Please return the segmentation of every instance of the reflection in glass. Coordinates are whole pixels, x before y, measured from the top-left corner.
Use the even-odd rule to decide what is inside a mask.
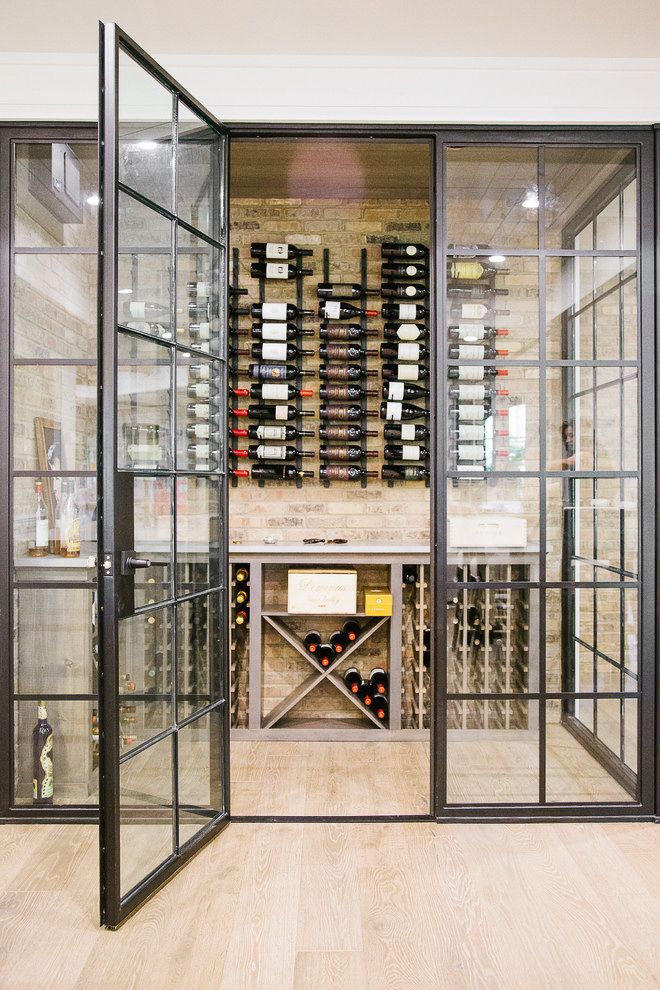
[[[225,810],[222,767],[222,714],[217,709],[184,726],[178,734],[178,790],[179,812],[179,846],[183,844],[208,825],[211,819]]]
[[[152,604],[172,597],[173,559],[173,503],[172,479],[163,477],[136,477],[132,479],[133,495],[133,549],[137,557],[145,557],[151,561],[150,568],[137,570],[134,577],[135,607]],[[129,505],[123,505],[123,511],[130,511]]]
[[[220,138],[217,132],[179,100],[178,107],[177,185],[178,196],[177,216],[197,229],[218,239],[221,232],[220,204],[217,196],[221,168],[220,153]]]
[[[172,736],[168,736],[120,764],[120,856],[120,892],[123,897],[143,878],[173,854]]]
[[[96,548],[97,520],[96,477],[77,478],[44,477],[42,483],[44,504],[48,515],[48,556],[33,557],[36,539],[35,510],[36,505],[35,478],[17,477],[13,483],[13,539],[15,578],[17,582],[32,580],[47,580],[48,573],[42,565],[67,567],[68,579],[86,582],[96,580],[96,566],[93,558]],[[73,496],[74,535],[80,537],[80,553],[70,557],[62,543],[62,527],[63,505],[67,498],[67,489]],[[37,576],[34,568],[42,568]],[[58,577],[64,576],[60,570]]]
[[[573,733],[566,728],[576,720],[586,727],[593,726],[594,701],[582,699],[568,704],[562,712],[562,702],[552,701],[547,704],[546,749],[546,796],[548,801],[577,803],[592,802],[628,802],[634,799],[634,788],[632,794],[590,753],[588,748],[580,744]],[[618,700],[607,702],[601,700],[597,702],[601,720],[607,711],[603,706],[610,704],[614,713],[620,704]],[[634,714],[631,712],[633,727],[633,737],[637,736]]]
[[[190,233],[182,227],[177,227],[177,236],[177,342],[214,354],[219,353],[220,306],[219,281],[221,273],[221,252],[202,239]]]
[[[172,622],[171,609],[166,607],[120,620],[119,626],[119,724],[121,749],[126,751],[151,738],[171,726],[173,717],[171,693],[172,689]]]
[[[222,388],[222,368],[220,362],[208,359],[200,355],[178,351],[177,356],[177,469],[184,471],[216,471],[220,469],[221,444],[217,426],[217,419]]]
[[[53,469],[48,458],[51,436],[57,434],[59,468],[65,470],[94,471],[96,467],[96,366],[45,366],[23,365],[14,368],[13,443],[14,469],[21,470]]]
[[[91,255],[17,254],[14,259],[15,273],[13,302],[14,310],[14,358],[95,358],[97,338],[96,291],[97,258]],[[44,374],[46,369],[42,368],[32,374]]]
[[[15,145],[14,162],[14,242],[17,247],[95,247],[97,238],[98,197],[97,192],[97,143],[69,143],[61,142],[19,143]]]
[[[118,318],[120,324],[147,334],[169,340],[173,338],[171,305],[172,251],[172,226],[170,221],[121,191],[118,198],[118,231],[119,247],[118,270]]]
[[[93,654],[95,631],[93,608],[95,595],[92,590],[51,588],[19,588],[14,593],[14,691],[24,694],[90,694],[96,691],[97,657]]]
[[[483,564],[498,565],[499,570],[489,579],[498,581],[527,580],[525,576],[517,576],[520,557],[526,553],[538,553],[540,504],[539,499],[539,484],[536,478],[523,477],[517,478],[490,477],[486,480],[462,480],[458,486],[450,484],[447,489],[448,509],[448,544],[449,580],[472,580],[458,575],[454,578],[453,566],[468,565],[471,574],[484,575]],[[491,549],[483,562],[483,548]],[[482,575],[477,580],[486,580]]]
[[[187,595],[220,585],[220,530],[219,507],[220,501],[219,482],[213,479],[189,477],[179,477],[176,482],[177,504],[176,537],[177,567],[177,595]]]
[[[118,465],[120,469],[138,470],[168,469],[171,465],[170,389],[171,385],[171,357],[169,348],[119,332],[117,361],[118,393],[117,397]]]
[[[64,701],[51,699],[46,702],[47,717],[53,731],[53,805],[71,804],[92,805],[98,803],[98,729],[93,733],[92,717],[97,708],[96,703],[87,701]],[[37,700],[14,702],[14,798],[16,805],[33,805],[33,759],[32,734],[38,718]]]
[[[177,720],[181,721],[219,698],[221,689],[218,680],[220,645],[218,641],[220,596],[215,594],[197,597],[177,605]]]
[[[173,96],[159,82],[122,50],[119,52],[119,107],[118,111],[119,131],[119,181],[158,205],[173,210],[173,151],[172,136]],[[145,120],[144,107],[149,107],[149,115]]]

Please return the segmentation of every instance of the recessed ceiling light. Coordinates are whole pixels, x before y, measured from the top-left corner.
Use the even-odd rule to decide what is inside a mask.
[[[537,209],[539,206],[539,201],[537,193],[530,189],[527,193],[522,203],[522,207],[529,209]]]
[[[488,261],[492,263],[502,263],[506,261],[505,255],[495,254],[488,257]]]
[[[100,205],[100,198],[96,193],[87,197],[86,201],[88,205],[95,207]]]

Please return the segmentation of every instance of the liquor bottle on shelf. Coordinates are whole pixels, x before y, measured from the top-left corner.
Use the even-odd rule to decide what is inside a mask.
[[[448,349],[448,356],[450,359],[469,360],[486,360],[506,357],[509,353],[508,349],[498,349],[482,344],[461,344],[450,345]]]
[[[347,302],[343,302],[336,300],[323,300],[319,306],[319,316],[327,320],[341,320],[358,319],[362,317],[374,317],[379,315],[376,310],[361,309]]]
[[[409,342],[392,343],[386,342],[380,344],[380,357],[386,359],[391,359],[402,362],[416,362],[430,357],[430,351],[427,347],[416,342]]]
[[[295,245],[286,243],[266,242],[252,242],[249,255],[253,258],[272,260],[293,259],[300,257],[313,256],[313,250],[304,248],[300,248]]]
[[[267,426],[261,425],[256,427],[250,427],[246,429],[230,429],[229,434],[234,437],[246,437],[251,439],[266,440],[274,440],[283,442],[296,439],[300,437],[314,437],[316,433],[312,430],[304,430],[291,426]]]
[[[388,321],[415,322],[422,319],[428,315],[428,309],[424,306],[420,304],[412,302],[405,302],[401,303],[386,303],[381,306],[381,316]]]
[[[466,423],[462,421],[457,426],[450,428],[449,434],[452,439],[460,443],[471,442],[485,443],[485,426],[481,423]],[[498,429],[494,431],[494,436],[508,436],[510,431],[503,429]]]
[[[34,528],[35,536],[34,545],[29,548],[28,555],[35,557],[43,557],[48,555],[49,551],[49,517],[43,494],[43,483],[37,480],[34,485],[35,500],[34,519]]]
[[[327,669],[334,661],[337,654],[332,646],[327,643],[322,643],[319,647],[315,655],[315,657],[322,668]]]
[[[33,804],[39,806],[52,806],[54,798],[53,729],[48,721],[46,701],[38,700],[37,722],[32,732],[33,746]]]
[[[412,404],[399,401],[387,401],[380,404],[380,418],[386,420],[400,421],[405,420],[410,420],[428,417],[429,413],[426,409]]]
[[[335,630],[330,636],[328,641],[330,646],[334,649],[335,654],[339,654],[343,652],[346,646],[346,642],[343,634],[341,630]]]
[[[492,341],[500,337],[509,335],[509,329],[505,328],[497,328],[475,323],[466,323],[448,327],[448,335],[450,340],[458,342],[473,343],[477,343],[485,341]]]
[[[394,259],[406,259],[413,258],[422,259],[427,258],[429,254],[429,250],[427,246],[420,244],[411,244],[388,242],[384,242],[381,246],[381,254],[383,258]]]
[[[305,636],[303,640],[303,644],[306,650],[311,654],[315,654],[318,650],[322,643],[322,638],[320,632],[316,630],[310,630]]]
[[[253,262],[250,267],[250,273],[253,278],[278,279],[296,279],[299,275],[306,276],[313,275],[313,269],[309,268],[299,268],[295,265],[272,261],[264,263],[258,262]]]
[[[256,339],[264,341],[268,341],[283,342],[287,340],[295,340],[299,335],[306,336],[314,336],[314,329],[307,329],[299,330],[295,324],[290,322],[283,323],[273,322],[267,322],[263,323],[253,324],[251,331],[251,336]]]
[[[414,424],[392,424],[388,423],[384,426],[383,433],[385,440],[402,440],[407,442],[412,441],[424,440],[430,437],[430,429],[424,425]]]
[[[297,458],[310,457],[314,456],[314,452],[301,450],[289,445],[258,444],[260,445],[251,445],[246,449],[229,449],[232,456],[240,458],[248,458],[252,460],[293,460]]]
[[[255,303],[245,312],[250,312],[252,316],[255,320],[266,321],[294,321],[300,316],[305,316],[310,317],[314,315],[313,310],[300,309],[295,305],[288,303],[264,303]]]
[[[60,556],[70,558],[76,558],[80,556],[81,544],[80,519],[80,513],[75,496],[75,481],[62,481],[62,503],[60,513]]]
[[[324,420],[329,421],[355,421],[359,420],[364,416],[369,418],[376,416],[376,412],[372,410],[363,411],[359,405],[321,404],[319,411],[319,417]]]
[[[467,384],[462,383],[457,385],[453,384],[449,385],[448,390],[448,394],[452,397],[465,402],[473,401],[480,402],[487,398],[491,398],[495,396],[509,396],[509,390],[505,389],[500,389],[493,385],[482,383]]]
[[[384,363],[381,370],[383,379],[387,380],[391,379],[399,381],[412,381],[425,380],[430,377],[430,371],[426,366],[419,364],[395,363]]]
[[[385,282],[381,284],[380,294],[384,298],[412,300],[419,299],[425,299],[429,291],[424,284],[410,283],[403,283]]]
[[[237,417],[268,421],[289,421],[294,419],[298,416],[306,417],[315,415],[312,410],[298,410],[293,406],[277,404],[272,405],[264,404],[249,405],[247,409],[232,408],[231,413]]]
[[[251,469],[251,477],[255,480],[293,480],[299,478],[314,477],[314,471],[300,470],[291,465],[261,464],[259,465],[253,465]]]
[[[394,481],[394,480],[411,481],[426,480],[430,478],[430,471],[426,468],[420,466],[406,465],[383,464],[381,468],[381,476],[383,480]]]
[[[234,612],[234,621],[235,625],[240,626],[246,624],[248,621],[249,615],[247,609],[243,608]]]
[[[373,697],[372,706],[372,710],[374,714],[380,721],[387,722],[389,717],[389,704],[386,697],[378,694]]]
[[[284,342],[275,342],[268,341],[261,343],[256,343],[251,345],[250,352],[245,351],[239,352],[243,354],[250,353],[253,358],[264,361],[283,361],[292,360],[298,357],[314,356],[315,352],[312,350],[299,348],[296,345]]]
[[[478,280],[495,276],[501,274],[508,274],[509,270],[496,267],[483,261],[467,260],[455,260],[448,262],[447,270],[448,277],[452,279],[463,280]]]
[[[430,457],[430,452],[426,447],[413,444],[386,444],[384,448],[384,459],[387,461],[401,461],[399,460],[413,461],[428,460]]]
[[[363,429],[359,426],[347,424],[333,424],[319,427],[319,438],[325,441],[348,443],[355,443],[366,437],[374,437],[378,435],[378,431],[374,430]]]
[[[448,375],[449,379],[457,379],[463,381],[477,382],[489,378],[495,378],[508,375],[508,369],[490,366],[468,365],[462,366],[450,366],[448,369]]]
[[[320,324],[319,335],[322,339],[330,341],[340,341],[359,340],[363,337],[368,336],[375,336],[379,332],[374,328],[363,328],[358,324],[341,324],[324,322]]]
[[[357,667],[349,667],[344,673],[343,677],[344,683],[350,692],[354,694],[358,695],[362,684],[362,677]]]
[[[490,305],[479,302],[464,302],[460,303],[453,303],[450,308],[450,317],[458,321],[467,320],[483,321],[486,318],[492,318],[499,315],[509,315],[511,311],[507,310],[494,309]]]
[[[314,375],[314,372],[310,370],[302,370],[291,364],[272,364],[254,363],[249,365],[247,371],[239,369],[238,374],[260,381],[272,382],[273,381],[277,382],[293,380],[299,377]]]
[[[389,683],[388,675],[384,669],[380,667],[376,667],[371,670],[369,678],[370,683],[375,693],[379,695],[383,695],[387,694]]]
[[[374,349],[364,348],[358,344],[332,342],[327,344],[322,344],[319,349],[319,357],[325,360],[342,360],[353,361],[358,360],[362,357],[375,356],[379,353]]]
[[[489,286],[471,285],[469,286],[449,286],[447,289],[447,296],[453,299],[476,300],[478,301],[492,299],[496,297],[508,295],[510,290],[497,288]]]
[[[350,643],[355,642],[360,634],[361,630],[359,623],[355,620],[349,619],[344,622],[342,629],[342,633],[346,641]]]
[[[361,285],[357,283],[319,283],[317,289],[317,295],[319,299],[342,300],[359,299],[365,296],[378,295],[380,290],[367,288],[363,289]]]
[[[274,400],[285,400],[297,397],[308,398],[313,396],[313,390],[305,389],[299,389],[290,384],[273,382],[261,385],[254,384],[250,385],[249,393],[251,397]]]
[[[339,446],[321,445],[319,449],[319,456],[321,460],[337,462],[354,462],[366,458],[374,457],[378,456],[378,452],[361,448],[357,446],[349,445]]]
[[[378,372],[374,369],[363,370],[361,366],[356,364],[340,364],[332,365],[320,364],[318,373],[320,378],[329,381],[358,381],[368,377],[376,377]]]
[[[429,338],[429,331],[425,324],[421,323],[411,323],[385,322],[383,329],[383,336],[388,340],[415,341]]]
[[[425,279],[428,275],[429,271],[428,266],[423,264],[399,262],[383,262],[381,265],[381,275],[383,279],[399,279],[403,278],[410,279]]]
[[[319,471],[319,476],[322,480],[335,481],[358,481],[364,478],[373,478],[378,477],[378,471],[373,471],[365,470],[355,465],[349,465],[325,464],[320,466]]]
[[[377,390],[366,388],[359,384],[353,383],[340,384],[332,383],[319,386],[319,394],[321,399],[333,401],[357,401],[363,396],[369,396],[378,395]]]

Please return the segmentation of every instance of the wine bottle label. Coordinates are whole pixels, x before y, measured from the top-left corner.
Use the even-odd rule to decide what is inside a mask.
[[[324,305],[324,313],[327,319],[340,319],[341,305],[340,301],[326,301]]]
[[[269,381],[287,379],[286,365],[270,365],[258,364],[252,366],[253,370],[252,377],[261,380]]]
[[[284,441],[286,438],[286,427],[270,426],[262,426],[257,427],[256,433],[257,438],[267,440],[280,440]]]
[[[464,400],[471,400],[482,401],[486,396],[485,385],[458,385],[458,398]]]
[[[262,344],[261,353],[262,359],[269,360],[286,361],[287,357],[287,343],[273,343],[267,342]]]
[[[54,792],[53,759],[51,755],[53,748],[53,734],[51,733],[46,739],[39,755],[39,763],[42,769],[43,775],[40,791],[36,796],[45,799],[52,799]]]
[[[482,381],[484,378],[484,370],[482,367],[474,366],[458,366],[458,376],[459,380],[468,381]]]
[[[398,306],[398,315],[400,320],[415,320],[417,313],[417,304],[403,303]]]
[[[458,416],[459,420],[475,421],[484,420],[486,411],[484,404],[459,404],[458,409]]]
[[[402,416],[402,402],[392,401],[388,401],[386,405],[386,420],[401,420]]]
[[[400,432],[401,439],[405,441],[415,440],[415,426],[412,424],[402,424]]]
[[[275,420],[288,420],[288,405],[276,405],[274,408]]]
[[[194,395],[199,398],[208,398],[210,394],[210,385],[207,383],[197,383],[193,385]]]
[[[413,343],[400,343],[398,346],[398,361],[418,361],[420,357],[419,344]]]
[[[289,275],[288,264],[266,263],[266,279],[288,279]]]
[[[261,308],[262,314],[262,318],[265,320],[272,320],[285,321],[287,318],[287,303],[263,303]]]
[[[286,384],[266,384],[262,386],[261,393],[262,398],[267,399],[280,400],[289,398],[288,387]]]
[[[209,438],[209,434],[210,432],[208,424],[195,424],[193,428],[193,433],[196,438],[206,439]]]
[[[474,345],[462,344],[458,346],[458,356],[460,359],[471,360],[482,360],[484,356],[484,345]]]
[[[270,242],[266,244],[266,259],[288,259],[288,245],[281,243],[272,243]]]
[[[415,324],[403,323],[398,326],[397,335],[400,340],[407,341],[413,341],[418,340],[421,335],[420,329]]]
[[[484,461],[485,451],[483,444],[459,444],[457,449],[459,460],[466,461],[470,460],[477,461]]]
[[[472,261],[463,261],[450,264],[450,277],[458,279],[479,279],[483,275],[485,270],[483,266],[480,262]]]
[[[287,341],[287,329],[286,324],[278,323],[272,323],[268,322],[262,324],[262,330],[261,334],[262,340],[277,341]]]
[[[417,255],[418,251],[417,247],[414,245],[408,245],[405,249],[405,254],[412,257]]]
[[[484,324],[464,323],[459,322],[457,325],[459,336],[464,336],[468,339],[475,339],[483,337],[486,329]]]
[[[420,445],[404,445],[402,447],[402,452],[401,454],[402,460],[410,460],[419,461],[421,457]]]
[[[405,396],[405,387],[403,382],[398,381],[388,382],[388,388],[387,399],[401,402]]]
[[[485,430],[483,425],[465,424],[459,424],[459,441],[471,442],[472,441],[484,441]]]
[[[131,317],[142,320],[146,319],[146,306],[144,302],[129,302],[129,310]]]
[[[460,305],[460,314],[465,319],[482,319],[488,311],[488,309],[483,303],[464,303]]]
[[[256,450],[257,456],[262,459],[286,460],[286,446],[266,445],[258,445]]]
[[[415,276],[417,273],[417,266],[413,265],[406,266],[405,273],[409,276]]]
[[[417,381],[419,378],[419,366],[415,364],[400,364],[398,368],[397,376],[400,381]]]
[[[475,462],[474,464],[457,464],[457,471],[484,471],[484,466],[481,464]]]
[[[48,546],[49,523],[47,518],[45,519],[37,519],[36,522],[35,545],[40,548]]]

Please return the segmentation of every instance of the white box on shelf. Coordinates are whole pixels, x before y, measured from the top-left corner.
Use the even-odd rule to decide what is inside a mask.
[[[527,522],[525,518],[488,513],[483,515],[458,515],[449,517],[448,536],[449,545],[453,548],[476,547],[518,548],[527,546]]]
[[[294,614],[355,614],[357,610],[357,572],[352,569],[339,569],[333,570],[327,569],[288,569],[288,612]]]

